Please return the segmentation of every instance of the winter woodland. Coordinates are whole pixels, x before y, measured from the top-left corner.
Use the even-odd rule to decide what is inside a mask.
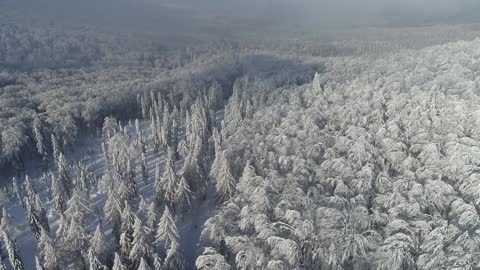
[[[440,26],[404,29],[372,29],[365,33],[350,31],[320,41],[317,37],[285,38],[271,37],[204,42],[179,48],[162,47],[146,39],[88,29],[69,30],[8,22],[0,25],[0,207],[1,269],[190,270],[341,270],[480,269],[480,43],[478,25]]]

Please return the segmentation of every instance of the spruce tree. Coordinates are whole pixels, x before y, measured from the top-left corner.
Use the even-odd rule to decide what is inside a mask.
[[[104,123],[102,129],[102,134],[104,141],[106,141],[112,137],[118,130],[118,124],[116,119],[112,117],[107,117],[104,119]]]
[[[140,200],[138,204],[138,209],[136,215],[142,219],[143,220],[145,220],[147,215],[148,207],[144,198],[142,197],[144,196],[140,196]]]
[[[219,133],[217,128],[215,128],[213,132],[212,137],[214,144],[214,149],[215,153],[220,152],[222,149],[221,137],[220,133]]]
[[[42,264],[38,257],[36,255],[35,258],[35,270],[45,270],[45,269]]]
[[[172,245],[167,251],[167,256],[166,256],[164,265],[165,269],[185,270],[185,259],[180,251],[179,246],[174,246]]]
[[[163,264],[161,259],[156,252],[155,254],[154,252],[153,259],[153,266],[155,270],[163,270],[164,268],[163,269]]]
[[[122,221],[120,241],[119,243],[122,256],[126,260],[128,266],[130,267],[131,262],[128,260],[132,246],[133,236],[133,227],[135,218],[131,211],[130,207],[126,201],[125,206],[122,213],[121,221]]]
[[[4,231],[9,235],[14,238],[18,235],[20,231],[16,226],[16,225],[12,223],[10,214],[9,213],[5,208],[2,208],[2,216],[0,224],[0,229]]]
[[[174,118],[171,122],[171,139],[169,144],[171,147],[174,154],[176,160],[180,159],[179,158],[178,151],[177,147],[179,142],[178,140],[179,134],[179,129],[177,121],[179,121],[178,120]]]
[[[151,134],[152,138],[154,153],[157,154],[158,154],[161,143],[159,136],[159,132],[155,117],[152,114],[150,121],[150,127],[152,135]]]
[[[63,191],[63,186],[60,182],[58,178],[52,173],[50,173],[51,183],[51,187],[52,195],[55,207],[59,213],[63,213],[65,211],[66,207],[66,195],[64,189]]]
[[[122,224],[121,220],[122,212],[120,203],[117,198],[117,196],[114,190],[110,189],[108,192],[108,196],[104,206],[104,214],[108,221],[112,226],[113,235],[114,235],[117,241],[118,241],[121,233],[121,224]]]
[[[165,106],[164,109],[162,122],[162,126],[160,132],[160,140],[164,147],[168,147],[168,144],[170,140],[170,130],[171,132],[170,125],[170,115],[169,110],[167,106]]]
[[[18,180],[16,177],[13,177],[12,182],[12,187],[14,194],[18,201],[22,203],[22,205],[24,204],[20,190]]]
[[[34,208],[28,199],[25,202],[27,215],[27,219],[30,225],[32,231],[34,235],[38,240],[40,236],[41,226],[39,219],[36,212]]]
[[[217,193],[220,199],[225,200],[229,199],[234,193],[236,187],[236,183],[235,179],[232,174],[227,160],[225,156],[225,151],[221,151],[219,156],[220,160],[219,162],[219,166],[215,168],[212,168],[210,175],[214,180]]]
[[[151,269],[146,262],[144,258],[141,258],[139,266],[137,269],[140,270],[151,270]]]
[[[66,193],[67,197],[70,198],[72,194],[73,186],[73,185],[67,162],[63,154],[61,152],[58,157],[57,166],[59,180],[62,186],[62,188]]]
[[[33,132],[35,140],[37,152],[42,158],[45,158],[47,153],[46,152],[45,142],[43,133],[42,132],[42,126],[40,118],[36,114],[33,121]]]
[[[59,225],[56,231],[56,240],[60,242],[62,239],[66,239],[66,238],[68,235],[69,226],[69,222],[66,218],[65,215],[60,215]]]
[[[162,198],[162,201],[168,203],[171,207],[175,201],[175,198],[177,186],[177,176],[172,165],[172,163],[167,161],[165,164],[165,170],[162,176],[161,181],[161,193],[160,197]]]
[[[149,229],[153,229],[156,224],[157,220],[157,211],[156,206],[154,202],[151,202],[147,210],[146,221],[146,225]]]
[[[132,165],[132,161],[129,159],[123,162],[118,162],[116,171],[118,175],[117,179],[120,180],[118,184],[119,185],[118,194],[121,201],[126,201],[131,202],[138,196],[137,189],[137,185],[135,179],[135,173],[134,168]]]
[[[188,147],[186,141],[182,138],[179,143],[177,147],[177,150],[181,157],[184,159],[187,157],[188,153]]]
[[[90,240],[90,246],[94,253],[99,259],[103,260],[105,256],[108,249],[107,242],[103,231],[100,226],[101,225],[97,225],[96,229],[93,236]]]
[[[26,200],[27,200],[33,205],[35,201],[37,194],[36,190],[33,183],[31,179],[27,174],[25,177],[25,190],[27,195]]]
[[[180,207],[181,208],[188,209],[186,208],[190,207],[192,192],[186,179],[182,176],[179,182],[177,187],[175,201],[176,205]]]
[[[148,166],[146,158],[144,153],[142,153],[141,156],[141,167],[142,179],[145,185],[149,184],[148,183],[149,172],[148,171]]]
[[[173,246],[178,246],[179,242],[179,237],[177,228],[173,219],[167,206],[165,206],[165,209],[159,223],[157,228],[157,232],[155,238],[155,242],[158,244],[162,244],[165,249],[169,248]]]
[[[51,136],[52,150],[53,159],[56,161],[58,161],[59,156],[61,152],[60,147],[60,146],[56,137],[52,132]]]
[[[123,264],[121,260],[121,257],[119,256],[117,252],[115,252],[114,255],[114,264],[113,262],[112,270],[125,270],[127,269]]]
[[[154,186],[155,195],[155,200],[159,205],[162,201],[163,197],[163,186],[162,179],[160,171],[160,167],[158,163],[157,163],[155,171],[155,181]]]
[[[69,247],[71,251],[85,251],[85,249],[88,245],[88,238],[89,238],[83,227],[78,223],[77,223],[75,219],[71,219],[69,226],[68,231],[67,239]]]
[[[88,260],[89,270],[106,270],[107,268],[108,267],[104,266],[98,258],[95,252],[91,246],[88,251]]]
[[[147,103],[144,95],[138,95],[137,98],[137,100],[140,104],[143,118],[146,119],[148,111],[148,105]]]
[[[43,266],[47,269],[56,269],[59,265],[59,258],[57,254],[56,250],[53,244],[52,240],[48,234],[44,229],[43,231],[42,229],[40,238],[38,242],[38,249],[39,254],[43,261]]]
[[[83,164],[79,163],[76,166],[77,174],[74,188],[86,198],[89,196],[91,189],[91,180],[89,180],[90,175],[87,169]]]
[[[87,218],[91,213],[92,211],[90,207],[83,197],[79,195],[79,194],[75,189],[70,199],[67,203],[67,208],[64,213],[69,219],[74,219],[77,223],[82,225],[85,224]]]
[[[39,223],[42,227],[44,229],[48,232],[50,231],[49,223],[46,210],[44,206],[42,201],[38,195],[36,195],[35,198],[35,202],[34,207],[36,214],[38,218]]]
[[[2,239],[4,243],[9,259],[11,265],[13,269],[14,270],[23,270],[24,268],[23,263],[18,250],[16,243],[10,239],[10,238],[6,233],[5,231],[1,230],[2,235]]]
[[[149,244],[147,232],[144,227],[140,219],[136,216],[133,231],[133,235],[132,248],[130,252],[129,259],[132,261],[133,265],[138,265],[141,259],[146,258],[150,258],[153,253],[154,253],[154,249]]]
[[[191,190],[196,193],[205,195],[206,189],[206,182],[205,157],[206,156],[205,149],[202,143],[202,139],[200,136],[196,136],[196,138],[190,146],[190,150],[184,162],[182,170],[182,174],[187,181]]]

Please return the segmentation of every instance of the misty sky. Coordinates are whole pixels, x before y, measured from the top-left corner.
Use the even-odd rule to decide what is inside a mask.
[[[62,24],[68,22],[118,28],[127,30],[151,32],[174,32],[203,31],[210,32],[214,29],[223,29],[224,32],[246,30],[267,26],[282,24],[300,28],[305,25],[314,28],[323,29],[347,27],[378,26],[388,25],[397,26],[433,23],[467,23],[480,19],[480,1],[476,0],[74,0],[0,0],[0,9],[6,5],[29,18]]]

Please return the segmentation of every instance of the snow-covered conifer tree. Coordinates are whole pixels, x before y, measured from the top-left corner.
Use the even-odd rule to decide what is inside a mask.
[[[35,202],[34,207],[36,214],[38,218],[39,223],[42,227],[44,229],[48,232],[50,231],[50,228],[46,210],[44,206],[42,201],[38,195],[36,195],[35,198]]]
[[[314,90],[316,91],[320,91],[321,90],[320,77],[319,73],[316,72],[314,76],[313,82],[313,86],[312,84]]]
[[[139,100],[142,112],[142,115],[144,119],[146,119],[148,115],[148,104],[146,100],[146,96],[145,94],[143,95],[139,95]]]
[[[59,223],[58,227],[56,231],[56,240],[60,242],[68,236],[69,223],[65,215],[60,215]]]
[[[229,101],[225,107],[225,111],[223,125],[222,134],[222,138],[227,138],[233,134],[241,125],[243,120],[242,117],[241,112],[240,101],[233,97],[231,97]]]
[[[148,183],[148,179],[149,175],[147,162],[146,158],[145,153],[142,153],[141,156],[141,169],[142,179],[145,185],[149,184]]]
[[[221,134],[219,133],[217,128],[215,128],[212,135],[213,140],[214,144],[214,149],[216,153],[221,151],[222,149],[221,138]]]
[[[90,238],[84,229],[83,226],[76,222],[76,220],[72,218],[70,221],[68,228],[68,234],[66,237],[66,242],[61,243],[64,247],[66,245],[67,250],[68,250],[75,253],[81,253],[85,251],[89,243],[88,239]]]
[[[103,136],[105,142],[106,141],[110,138],[117,132],[118,128],[118,124],[116,119],[111,117],[107,117],[104,119],[104,123],[102,128],[102,132]]]
[[[61,152],[58,157],[57,164],[58,174],[59,180],[63,187],[63,189],[66,193],[67,197],[70,198],[72,194],[73,187],[73,183],[71,175],[70,176],[68,165],[63,154]]]
[[[57,254],[57,252],[53,244],[52,240],[48,234],[44,229],[43,231],[42,229],[40,238],[38,242],[38,249],[39,254],[43,261],[43,266],[47,269],[56,269],[59,265],[59,258]]]
[[[43,158],[45,158],[47,153],[46,150],[44,136],[42,130],[42,125],[40,119],[36,114],[33,121],[33,131],[36,144],[37,153]]]
[[[131,209],[127,202],[125,202],[125,206],[123,210],[121,219],[122,223],[121,228],[120,242],[119,243],[122,256],[126,262],[129,267],[131,263],[128,259],[129,259],[129,255],[131,251],[133,238],[133,227],[135,218],[131,211]]]
[[[14,241],[12,241],[5,231],[1,231],[3,241],[7,252],[10,263],[13,269],[14,270],[23,270],[24,268],[22,260],[16,244]]]
[[[150,244],[147,233],[140,219],[136,216],[135,221],[133,228],[133,236],[132,247],[130,253],[129,258],[134,265],[138,265],[141,259],[146,258],[150,258],[154,251],[153,247]]]
[[[139,266],[137,269],[140,270],[151,270],[151,269],[148,265],[144,258],[141,258]]]
[[[148,206],[146,218],[146,226],[150,229],[152,230],[156,224],[157,220],[157,210],[155,202],[151,202],[149,206]]]
[[[113,233],[118,242],[121,232],[121,220],[122,212],[120,203],[117,198],[115,191],[113,189],[109,190],[107,199],[104,206],[104,210],[105,216],[110,224],[112,225],[112,229]]]
[[[158,270],[163,270],[164,268],[163,269],[163,264],[161,259],[156,252],[155,254],[154,252],[153,257],[153,269]]]
[[[175,246],[175,247],[179,245],[179,237],[177,228],[173,219],[167,206],[166,206],[157,228],[157,232],[155,236],[157,244],[163,244],[165,249]]]
[[[176,194],[175,202],[178,207],[187,209],[186,208],[190,207],[191,197],[192,193],[190,189],[186,179],[182,176],[178,184]]]
[[[138,204],[138,209],[136,213],[136,214],[140,219],[145,220],[147,215],[148,207],[146,202],[142,195],[141,197],[140,195],[140,202]]]
[[[27,195],[26,199],[32,204],[34,204],[37,192],[30,176],[26,175],[25,178],[24,185],[25,183],[25,190]]]
[[[152,140],[154,149],[154,153],[158,154],[161,142],[161,138],[159,136],[159,128],[156,122],[157,122],[154,116],[152,114],[150,122],[150,127],[152,134]]]
[[[14,238],[20,233],[20,231],[15,224],[12,223],[10,214],[9,213],[5,208],[2,208],[2,216],[0,224],[0,229],[4,231],[10,236]]]
[[[188,147],[186,141],[182,138],[179,143],[177,147],[177,150],[181,157],[185,159],[188,154]]]
[[[203,158],[206,156],[205,149],[203,146],[201,137],[197,136],[195,140],[191,145],[190,150],[186,158],[181,172],[187,181],[189,187],[194,193],[199,194],[205,195],[206,181],[205,159]]]
[[[168,147],[168,143],[170,142],[170,130],[171,132],[170,123],[170,115],[169,110],[167,106],[165,106],[163,115],[162,124],[160,131],[160,140],[162,144],[166,147]]]
[[[73,219],[79,224],[84,224],[86,220],[86,219],[92,212],[92,211],[89,205],[82,196],[81,197],[75,189],[70,199],[67,203],[67,207],[64,213],[69,219]]]
[[[45,270],[45,269],[42,264],[38,257],[39,256],[35,256],[35,270]],[[0,268],[1,270],[1,266]]]
[[[63,186],[60,182],[58,178],[52,173],[50,174],[51,182],[51,187],[52,195],[55,207],[60,213],[64,212],[66,208],[66,195],[64,189],[63,191]]]
[[[96,252],[94,251],[92,247],[90,247],[88,251],[88,260],[89,270],[105,270],[108,268],[104,265],[103,265],[97,256]]]
[[[171,163],[171,162],[166,161],[165,164],[165,170],[163,174],[161,179],[161,183],[156,187],[156,191],[158,187],[158,189],[160,194],[156,193],[157,200],[161,197],[161,201],[165,202],[171,205],[175,202],[175,198],[177,185],[177,176]]]
[[[37,239],[40,237],[41,225],[38,217],[33,205],[31,204],[29,200],[26,200],[25,203],[27,215],[27,219],[30,225],[32,231],[34,235]]]
[[[236,181],[231,172],[230,167],[226,158],[224,150],[219,153],[219,162],[218,167],[213,167],[210,173],[210,177],[215,180],[215,185],[218,195],[222,200],[226,200],[230,198],[234,194]]]
[[[57,161],[60,154],[61,153],[60,146],[56,137],[52,132],[51,136],[52,150],[53,157],[55,161]]]
[[[167,255],[165,259],[165,269],[185,270],[185,259],[178,246],[172,245],[167,251]]]
[[[114,262],[112,268],[112,270],[125,270],[127,269],[123,264],[121,260],[121,257],[119,256],[117,252],[115,252],[114,257]]]
[[[20,190],[20,185],[19,185],[17,177],[13,177],[12,182],[12,187],[14,194],[18,201],[23,203],[22,196]]]
[[[90,246],[96,256],[101,260],[105,259],[106,252],[108,251],[108,244],[105,237],[104,233],[99,224],[97,226],[92,238],[90,240]]]
[[[155,201],[158,203],[162,202],[163,194],[162,177],[160,171],[160,166],[158,163],[156,164],[155,173],[154,187],[155,193]]]

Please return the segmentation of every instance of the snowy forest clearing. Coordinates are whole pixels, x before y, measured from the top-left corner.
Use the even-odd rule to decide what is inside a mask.
[[[198,243],[200,236],[202,226],[206,219],[212,215],[215,208],[215,196],[208,196],[205,198],[199,198],[192,201],[192,205],[196,205],[194,211],[190,211],[183,213],[173,214],[178,227],[178,231],[180,236],[180,243],[183,248],[186,259],[186,264],[187,268],[192,268],[198,252]],[[94,135],[90,135],[76,143],[68,153],[65,158],[70,163],[82,162],[95,179],[100,179],[106,174],[106,163],[101,148],[101,138]],[[32,260],[24,260],[25,269],[33,269],[35,266],[36,240],[29,227],[26,214],[21,205],[18,201],[13,201],[12,205],[6,204],[9,213],[15,213],[12,216],[12,222],[18,226],[19,231],[16,237],[21,256],[24,258],[32,258]],[[146,185],[141,178],[141,172],[137,171],[136,183],[137,181],[140,195],[148,205],[153,201],[155,176],[149,175]],[[154,172],[156,168],[156,164],[163,164],[165,152],[154,153],[153,148],[147,147],[145,156],[148,172]],[[42,186],[48,186],[49,183],[45,181],[44,168],[36,168],[42,174],[37,177],[32,177],[32,182],[36,184],[36,190],[44,196],[52,197],[50,189],[46,190],[42,190]],[[100,207],[105,204],[106,196],[102,192],[97,192],[90,195],[92,207]],[[59,225],[60,217],[56,212],[50,211],[48,217],[51,230],[56,231]],[[151,131],[148,123],[140,123],[141,131],[145,138],[150,137]],[[85,228],[93,232],[99,223],[98,218],[93,218],[92,222],[88,224]],[[108,241],[113,241],[111,228],[104,230]],[[55,207],[52,202],[44,204],[46,209],[52,209]],[[105,221],[101,227],[107,228]],[[149,145],[152,141],[145,141]],[[137,164],[137,168],[140,169],[140,164]],[[179,163],[176,167],[180,167]]]

